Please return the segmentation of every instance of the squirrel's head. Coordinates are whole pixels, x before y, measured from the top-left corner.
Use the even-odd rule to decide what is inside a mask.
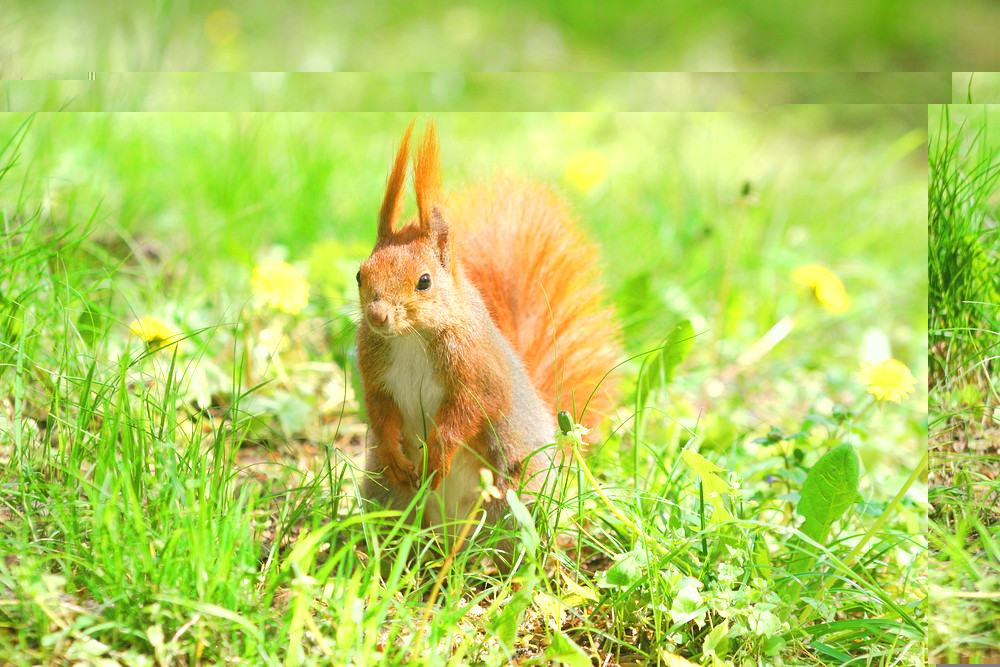
[[[417,219],[399,228],[398,221],[402,207],[401,193],[405,179],[409,145],[414,123],[411,122],[404,135],[388,179],[385,196],[379,213],[377,242],[369,258],[363,262],[357,275],[362,313],[367,327],[379,336],[392,337],[424,332],[444,327],[448,319],[448,306],[456,286],[457,268],[452,255],[452,244],[441,200],[441,185],[437,140],[433,122],[428,122],[424,137],[414,156],[414,179],[418,209]]]

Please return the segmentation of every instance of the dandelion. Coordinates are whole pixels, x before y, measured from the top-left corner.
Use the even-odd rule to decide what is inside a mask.
[[[154,350],[170,345],[177,345],[180,350],[180,333],[173,327],[165,321],[153,316],[145,316],[132,322],[129,326],[130,332],[144,341],[149,349]]]
[[[899,401],[907,397],[913,392],[916,380],[904,363],[894,359],[887,359],[877,363],[862,363],[858,376],[861,381],[868,385],[868,391],[879,400]]]
[[[791,274],[794,281],[812,290],[814,296],[819,303],[832,313],[840,313],[846,310],[850,304],[850,300],[840,279],[831,270],[819,265],[807,265],[796,268]]]
[[[269,306],[291,314],[296,314],[308,304],[309,284],[292,265],[282,262],[266,262],[253,268],[252,287],[254,293],[266,302]]]
[[[565,175],[566,180],[578,190],[583,193],[588,193],[604,180],[607,172],[607,162],[603,154],[595,151],[583,151],[575,154],[568,160]]]

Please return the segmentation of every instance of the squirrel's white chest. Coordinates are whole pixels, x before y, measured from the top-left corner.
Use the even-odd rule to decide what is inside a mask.
[[[444,389],[435,376],[429,353],[423,340],[416,333],[390,340],[391,361],[384,378],[385,384],[400,410],[402,418],[402,431],[407,455],[415,462],[421,458],[419,441],[425,440],[433,430],[433,421],[444,396]]]
[[[416,334],[391,340],[391,362],[383,380],[401,412],[404,454],[418,467],[423,456],[422,444],[433,430],[435,415],[444,397],[444,389],[435,374],[426,345]],[[438,488],[432,493],[425,509],[424,520],[429,525],[439,525],[446,517],[450,519],[464,518],[471,509],[478,492],[480,482],[479,469],[482,465],[477,456],[460,447],[453,457],[449,473]]]

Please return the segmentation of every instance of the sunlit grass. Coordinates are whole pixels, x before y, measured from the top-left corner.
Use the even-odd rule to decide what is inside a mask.
[[[954,72],[952,83],[952,102],[958,104],[991,104],[1000,102],[1000,74],[993,72]]]
[[[483,547],[449,554],[388,516],[360,518],[356,501],[363,422],[351,345],[357,263],[369,251],[388,160],[409,115],[273,114],[134,114],[7,116],[0,120],[2,210],[0,428],[6,437],[0,506],[0,656],[16,664],[62,661],[172,662],[493,664],[535,657],[589,665],[589,657],[657,662],[673,652],[704,664],[783,662],[787,664],[920,664],[924,658],[926,504],[917,474],[926,440],[926,273],[924,129],[879,113],[866,128],[849,131],[825,114],[786,108],[765,114],[439,114],[446,188],[509,170],[562,188],[586,231],[601,244],[608,288],[623,324],[630,361],[623,365],[621,406],[595,447],[532,510],[548,521],[518,523],[515,538],[526,548],[511,578],[481,568]],[[797,530],[795,503],[818,459],[844,442],[858,458],[860,501],[850,493],[821,540]],[[860,363],[897,357],[918,380],[914,395],[878,405],[858,376]],[[820,265],[836,277],[847,298],[830,309],[814,284],[795,281],[795,269]],[[260,266],[282,266],[278,281],[253,280]],[[679,355],[671,331],[689,331],[690,353]]]
[[[1000,320],[996,260],[991,249],[997,242],[996,213],[1000,159],[996,113],[988,106],[932,107],[930,118],[930,284],[929,299],[931,386],[929,397],[930,444],[934,486],[931,497],[934,509],[929,536],[933,559],[938,563],[929,582],[933,613],[930,626],[931,658],[949,662],[990,660],[999,641],[992,611],[1000,560],[990,525],[995,522],[995,483],[991,481],[997,453],[994,414],[998,396],[993,378]]]

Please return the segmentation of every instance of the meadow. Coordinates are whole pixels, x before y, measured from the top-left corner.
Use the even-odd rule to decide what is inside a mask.
[[[779,106],[760,113],[436,113],[446,189],[511,171],[562,190],[603,255],[604,279],[624,331],[619,406],[596,444],[515,530],[525,551],[509,576],[480,566],[481,549],[440,555],[428,535],[396,530],[394,546],[410,556],[396,559],[371,528],[395,526],[394,516],[361,517],[357,500],[365,425],[352,344],[358,304],[353,274],[369,251],[393,147],[413,114],[337,113],[11,113],[0,116],[0,554],[0,661],[13,664],[535,664],[545,660],[569,664],[834,665],[919,665],[927,659],[927,126],[904,107]],[[275,260],[289,264],[309,283],[309,301],[294,313],[268,304],[253,269]],[[892,357],[913,373],[882,393],[871,369]]]
[[[929,334],[930,356],[929,425],[931,464],[931,507],[929,541],[933,559],[938,563],[930,575],[931,618],[929,640],[931,658],[943,661],[996,662],[999,639],[996,627],[997,616],[992,600],[997,599],[998,545],[995,533],[996,464],[998,456],[995,371],[1000,297],[995,249],[998,242],[996,219],[1000,192],[1000,144],[997,140],[1000,118],[996,107],[977,103],[930,107],[929,254]]]

